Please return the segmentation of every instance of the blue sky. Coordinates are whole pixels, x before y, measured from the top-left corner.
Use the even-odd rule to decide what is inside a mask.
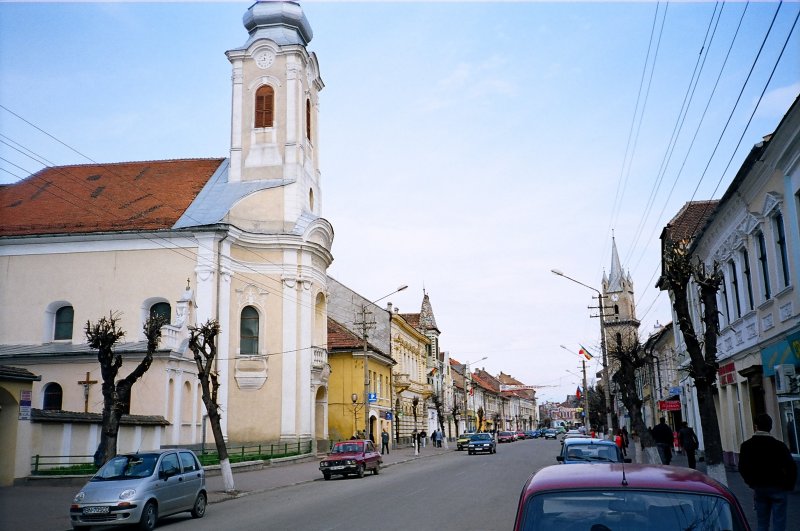
[[[461,361],[476,361],[492,373],[503,371],[541,388],[539,398],[560,400],[576,389],[578,358],[559,347],[598,346],[599,323],[591,318],[592,292],[549,273],[554,268],[597,288],[609,267],[612,229],[624,264],[634,278],[642,336],[671,319],[666,296],[654,289],[660,230],[688,199],[720,198],[751,146],[773,130],[800,91],[800,29],[793,30],[782,59],[775,64],[800,8],[800,3],[784,3],[767,34],[778,3],[725,3],[717,24],[720,5],[712,3],[594,2],[302,2],[315,35],[308,49],[317,53],[325,89],[321,92],[320,129],[323,214],[336,229],[331,275],[367,297],[376,299],[403,283],[411,288],[390,298],[404,312],[418,312],[424,287],[431,297],[444,349]],[[12,182],[42,167],[10,146],[21,146],[53,164],[97,162],[228,156],[230,137],[230,65],[223,53],[247,40],[241,18],[250,3],[0,3],[0,183]],[[681,112],[699,57],[704,63],[687,113]],[[764,37],[763,52],[745,83]],[[45,131],[46,135],[12,115],[9,110]],[[704,46],[710,26],[716,28],[712,42]],[[675,145],[670,139],[681,122]]]

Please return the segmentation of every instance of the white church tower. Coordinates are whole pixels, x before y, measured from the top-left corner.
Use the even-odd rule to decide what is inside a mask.
[[[226,436],[233,441],[271,441],[324,440],[327,436],[327,383],[329,371],[326,354],[327,322],[327,269],[332,261],[333,228],[321,215],[318,124],[319,94],[323,87],[316,56],[306,49],[312,38],[311,28],[298,1],[265,1],[252,4],[242,19],[249,36],[243,46],[225,52],[232,66],[231,144],[227,183],[212,192],[216,202],[231,205],[224,219],[230,228],[227,236],[219,241],[223,266],[228,264],[231,274],[227,300],[219,301],[230,308],[221,329],[230,331],[229,350],[223,376],[230,389],[225,395],[227,411]]]
[[[640,322],[636,317],[636,311],[633,282],[629,273],[625,272],[621,265],[617,249],[615,238],[612,237],[612,258],[610,271],[608,275],[604,273],[602,285],[603,289],[604,323],[608,351],[621,347],[630,346],[637,336]]]

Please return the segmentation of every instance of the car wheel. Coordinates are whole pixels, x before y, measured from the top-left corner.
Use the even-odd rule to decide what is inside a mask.
[[[363,463],[361,466],[360,464],[357,470],[357,475],[359,478],[363,478],[365,474],[365,471]]]
[[[323,476],[326,481],[331,479],[331,473],[329,472],[323,472]]]
[[[469,450],[468,453],[469,455],[473,455],[474,453],[473,451]]]
[[[207,498],[205,492],[199,492],[192,509],[191,514],[192,518],[202,518],[205,514],[207,503]]]
[[[158,516],[158,512],[156,504],[150,500],[145,506],[142,512],[138,528],[144,531],[151,531],[155,529]]]
[[[376,463],[375,467],[372,471],[374,476],[375,475],[378,475],[380,472],[380,463]]]

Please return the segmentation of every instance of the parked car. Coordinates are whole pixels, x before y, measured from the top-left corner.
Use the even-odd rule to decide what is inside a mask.
[[[525,431],[526,438],[529,439],[533,439],[537,438],[541,436],[540,430],[527,430],[529,431]]]
[[[557,437],[558,432],[556,429],[550,428],[551,429],[546,429],[543,434],[544,439],[554,439],[554,441]]]
[[[464,433],[459,435],[457,439],[457,449],[458,451],[466,449],[468,444],[472,436],[476,433]]]
[[[514,440],[514,435],[512,432],[506,431],[502,431],[498,433],[497,443],[504,443],[513,442]]]
[[[577,430],[568,430],[561,438],[562,445],[566,440],[575,438],[582,439],[590,439],[591,436],[581,432]]]
[[[187,449],[170,449],[118,455],[107,461],[76,495],[70,507],[70,518],[73,529],[101,526],[138,524],[140,529],[153,530],[160,517],[183,512],[190,512],[193,518],[202,518],[206,512],[207,498],[204,469],[194,453]]]
[[[593,462],[591,463],[610,462],[625,462],[630,463],[632,460],[623,456],[622,452],[614,442],[602,439],[584,438],[571,438],[564,441],[562,447],[561,452],[556,458],[560,463],[571,464]]]
[[[496,453],[496,444],[493,436],[489,433],[479,433],[473,435],[467,447],[468,453],[471,455],[481,452],[486,452],[492,454]]]
[[[515,433],[517,440],[523,440],[527,438],[527,433],[524,431],[520,430]]]
[[[379,474],[382,463],[382,455],[376,451],[371,440],[349,440],[335,443],[329,454],[320,463],[319,467],[325,480],[329,480],[332,475],[341,475],[346,477],[351,474],[363,478],[367,470],[372,471],[373,475]]]
[[[704,474],[688,468],[654,465],[610,463],[547,466],[530,477],[524,486],[519,500],[514,529],[518,531],[551,531],[555,529],[640,530],[661,531],[685,529],[701,529],[709,531],[746,531],[750,529],[740,504],[728,488]]]

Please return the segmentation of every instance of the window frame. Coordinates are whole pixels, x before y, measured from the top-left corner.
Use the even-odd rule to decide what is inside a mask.
[[[63,389],[61,385],[56,382],[49,382],[44,387],[42,391],[42,410],[59,411],[63,409]]]
[[[779,272],[781,273],[780,280],[782,280],[782,284],[781,288],[785,288],[789,286],[791,281],[791,277],[789,268],[787,244],[785,231],[784,218],[779,210],[772,218],[776,250],[776,254],[780,261],[780,265]]]
[[[254,128],[258,129],[265,128],[270,128],[274,127],[275,119],[275,90],[271,85],[263,84],[256,89],[254,99]]]
[[[733,299],[736,320],[742,317],[741,301],[736,263],[733,259],[727,261],[731,275],[731,287],[734,295]]]
[[[753,310],[755,302],[754,297],[752,279],[752,275],[749,263],[749,253],[746,247],[740,250],[740,256],[743,264],[742,273],[746,282],[747,292],[747,301],[748,305],[747,307],[748,311]]]
[[[769,262],[767,254],[766,238],[762,230],[756,234],[756,238],[758,247],[758,255],[759,267],[761,271],[761,276],[763,291],[764,301],[768,300],[772,298],[771,285],[769,275]]]
[[[74,329],[74,308],[70,305],[64,305],[57,309],[54,314],[53,341],[67,341],[72,340]],[[67,309],[71,313],[70,318],[68,321],[62,318]],[[67,338],[64,334],[68,322],[69,328],[69,334]]]
[[[251,305],[243,306],[240,312],[239,343],[239,354],[243,356],[254,356],[259,354],[260,348],[260,313],[256,307]],[[255,335],[245,335],[245,322],[255,322]],[[245,311],[252,310],[255,315],[245,317]],[[249,349],[245,349],[246,341],[248,346],[254,346],[254,351],[249,351]]]

